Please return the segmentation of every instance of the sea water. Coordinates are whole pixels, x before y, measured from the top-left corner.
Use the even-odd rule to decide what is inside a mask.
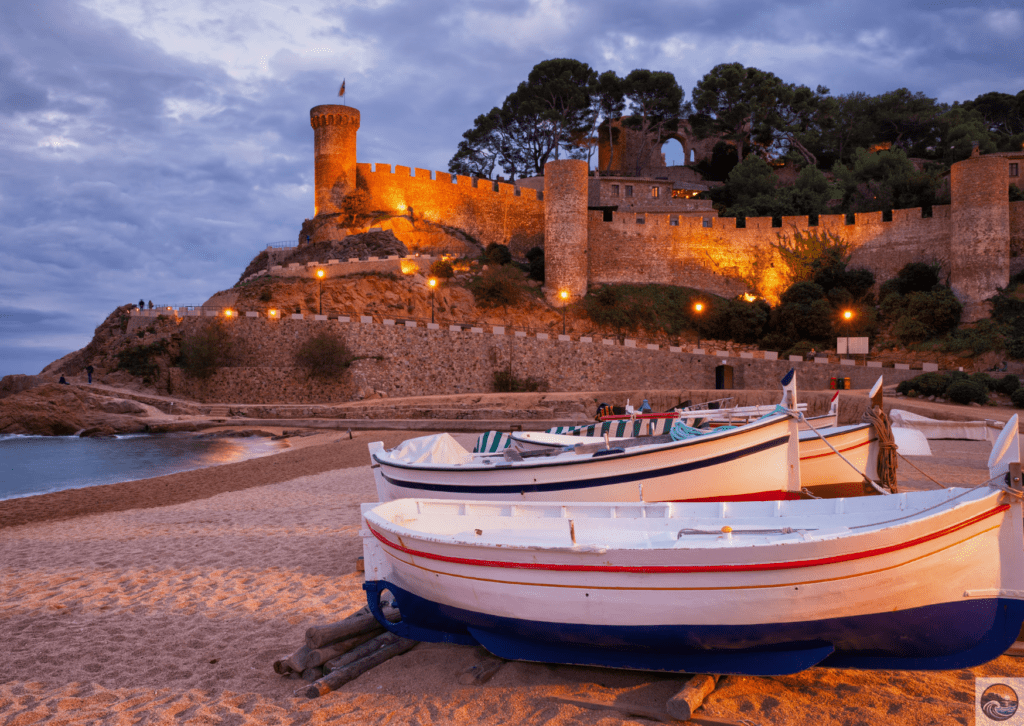
[[[283,442],[274,442],[267,438],[198,438],[193,434],[141,434],[107,438],[95,438],[0,435],[0,500],[50,492],[159,476],[258,457],[273,453],[286,446]]]

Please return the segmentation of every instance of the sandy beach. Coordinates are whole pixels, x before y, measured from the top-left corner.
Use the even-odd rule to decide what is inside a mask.
[[[478,648],[424,643],[316,701],[292,696],[300,682],[274,674],[271,661],[298,648],[307,626],[339,620],[365,604],[355,560],[361,554],[359,503],[376,500],[365,444],[381,439],[390,447],[416,432],[356,432],[351,440],[334,432],[293,441],[294,448],[273,456],[159,478],[0,502],[0,722],[7,724],[251,724],[598,724],[651,723],[617,711],[591,710],[558,699],[586,699],[662,710],[687,677],[510,662],[486,686],[460,686],[457,676],[481,657]],[[987,665],[969,670],[930,673],[849,671],[815,668],[794,676],[769,678],[725,677],[698,714],[753,724],[973,724],[975,676],[1024,676],[1024,659],[1004,656]],[[978,484],[985,480],[988,443],[954,441],[935,448],[938,456],[914,462],[939,481]],[[936,486],[901,463],[900,483],[912,489]]]

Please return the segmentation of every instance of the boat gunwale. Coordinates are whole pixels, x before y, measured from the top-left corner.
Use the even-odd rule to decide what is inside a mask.
[[[521,462],[508,462],[508,466],[470,462],[464,465],[434,464],[413,464],[380,458],[380,451],[371,453],[371,460],[379,465],[402,469],[443,472],[448,471],[462,472],[471,471],[475,472],[514,469],[514,470],[548,468],[622,460],[714,441],[720,441],[788,421],[795,418],[789,414],[780,414],[771,418],[757,421],[740,427],[680,441],[667,442],[660,444],[643,445],[634,451],[626,451],[596,458],[592,456],[576,455],[577,459],[564,461],[525,460]],[[498,452],[487,454],[471,454],[475,457],[491,456],[498,457]]]
[[[368,517],[374,511],[364,512],[363,519],[370,533],[385,546],[416,557],[466,566],[572,572],[600,572],[654,574],[670,574],[762,571],[821,566],[885,555],[947,536],[1010,510],[1010,503],[999,503],[998,490],[993,489],[984,496],[956,504],[958,496],[909,514],[897,525],[891,527],[888,520],[849,528],[849,532],[816,540],[749,542],[736,547],[694,548],[659,547],[640,548],[608,547],[601,551],[596,544],[583,545],[578,549],[562,546],[539,546],[460,542],[440,538],[452,535],[432,535],[428,536],[375,515],[373,524]],[[402,537],[445,548],[477,547],[490,552],[531,552],[554,556],[575,555],[652,553],[735,554],[758,551],[773,552],[784,546],[805,548],[826,543],[838,543],[844,540],[854,545],[857,540],[900,528],[926,524],[929,518],[954,514],[958,508],[973,506],[986,507],[989,496],[996,500],[980,512],[965,518],[961,515],[952,523],[908,540],[901,539],[892,543],[860,551],[848,551],[822,557],[791,561],[766,560],[757,562],[719,563],[703,565],[588,565],[547,562],[518,562],[510,560],[485,560],[412,550],[402,541]],[[400,541],[392,543],[374,525]],[[928,514],[934,507],[943,507],[943,511]],[[873,528],[868,531],[854,532],[866,526]]]

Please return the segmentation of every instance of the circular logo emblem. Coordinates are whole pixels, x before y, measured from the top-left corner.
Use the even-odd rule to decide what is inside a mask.
[[[999,722],[1008,720],[1016,713],[1019,703],[1018,696],[1012,688],[1004,684],[992,684],[982,694],[980,700],[980,707],[985,716],[990,720]]]

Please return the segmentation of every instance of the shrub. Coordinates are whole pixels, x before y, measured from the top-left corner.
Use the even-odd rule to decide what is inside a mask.
[[[988,394],[985,386],[970,380],[964,381],[957,381],[951,384],[946,392],[946,397],[952,401],[959,404],[968,404],[974,402],[981,404],[987,403]]]
[[[988,391],[996,390],[997,382],[993,377],[986,373],[982,372],[977,372],[969,375],[968,380],[984,387]]]
[[[916,319],[907,315],[901,316],[892,330],[893,335],[901,344],[905,345],[926,340],[933,332],[927,325]]]
[[[810,351],[815,349],[815,345],[811,341],[802,340],[796,343],[782,354],[782,358],[787,358],[792,355],[798,355],[802,357],[806,357]]]
[[[1019,359],[1024,358],[1024,336],[1018,336],[1020,335],[1006,338],[1005,345],[1005,351],[1010,358]]]
[[[261,292],[259,296],[259,300],[264,303],[268,303],[272,302],[273,298],[273,290],[269,287],[265,287]]]
[[[454,268],[450,261],[445,259],[440,259],[433,262],[430,268],[430,275],[440,279],[451,279],[454,275]]]
[[[1018,408],[1024,408],[1024,387],[1017,389],[1011,396],[1011,401],[1014,406]]]
[[[233,343],[226,325],[220,319],[210,321],[202,321],[192,333],[182,338],[178,363],[188,377],[199,379],[207,379],[230,361],[233,350]]]
[[[940,268],[938,264],[930,264],[918,262],[906,264],[899,272],[896,278],[900,293],[905,295],[914,292],[929,292],[939,283],[939,272]]]
[[[952,382],[950,377],[943,374],[932,372],[928,372],[897,384],[897,392],[905,395],[914,390],[921,395],[926,396],[943,396]]]
[[[297,350],[294,357],[296,366],[304,370],[309,378],[328,379],[340,377],[351,364],[354,358],[344,342],[335,336],[327,332],[320,332],[304,341]]]
[[[142,378],[145,383],[150,383],[159,376],[159,367],[154,358],[167,352],[167,340],[160,340],[150,344],[135,345],[117,353],[117,370],[127,370],[132,376]]]
[[[501,266],[508,264],[513,260],[508,246],[497,243],[489,243],[485,249],[484,256],[488,263]]]
[[[996,382],[995,389],[996,391],[1005,395],[1012,396],[1020,387],[1020,383],[1019,378],[1015,375],[1010,374],[1001,378],[1000,380]]]
[[[469,285],[477,305],[481,307],[500,307],[507,308],[520,302],[524,294],[523,272],[513,265],[503,265],[498,267],[492,267],[485,271]]]

